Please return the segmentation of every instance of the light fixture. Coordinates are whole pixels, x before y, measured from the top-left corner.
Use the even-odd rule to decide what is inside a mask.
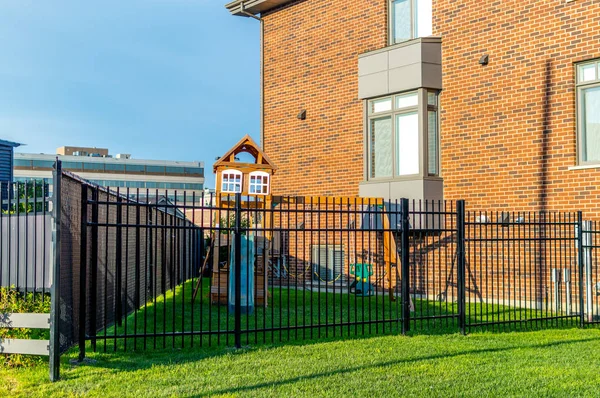
[[[297,118],[301,120],[305,120],[306,118],[306,110],[304,109],[302,110],[301,110],[297,117]]]
[[[488,65],[489,61],[489,55],[487,54],[485,54],[480,58],[478,63],[483,66],[486,65]]]

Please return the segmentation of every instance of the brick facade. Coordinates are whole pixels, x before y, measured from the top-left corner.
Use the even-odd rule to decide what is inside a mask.
[[[264,15],[264,51],[265,63],[264,86],[265,109],[264,149],[279,169],[275,175],[272,184],[274,195],[358,195],[358,182],[363,179],[363,103],[357,97],[358,54],[385,47],[387,39],[387,13],[386,0],[375,0],[341,3],[328,0],[310,0],[294,2]],[[297,115],[303,109],[307,110],[306,120],[298,120]]]
[[[434,5],[434,33],[442,37],[444,91],[441,98],[442,118],[441,122],[442,164],[446,199],[465,198],[471,208],[505,208],[513,210],[584,210],[586,217],[600,217],[599,169],[568,170],[569,166],[576,166],[575,62],[600,57],[600,1],[508,1],[496,2],[435,0]],[[490,64],[482,67],[477,61],[484,52],[490,56]]]
[[[441,96],[441,155],[445,199],[465,198],[470,208],[522,210],[584,210],[587,219],[600,217],[599,200],[598,169],[568,170],[576,161],[575,76],[574,63],[600,57],[600,0],[577,0],[572,2],[535,0],[498,2],[434,0],[434,34],[442,37],[443,90]],[[325,0],[303,0],[264,13],[265,101],[264,150],[280,168],[273,180],[273,194],[299,195],[356,195],[363,173],[364,103],[357,98],[357,55],[387,46],[387,0],[371,0],[341,4]],[[482,67],[477,61],[484,54],[489,54],[490,64]],[[303,109],[307,110],[306,121],[295,117]]]

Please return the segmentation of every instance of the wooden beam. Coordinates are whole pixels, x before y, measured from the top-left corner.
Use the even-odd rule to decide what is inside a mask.
[[[5,313],[0,315],[0,328],[22,328],[45,329],[50,329],[50,314],[46,313]]]
[[[273,196],[273,204],[280,204],[284,203],[293,204],[297,204],[328,205],[332,204],[343,205],[383,205],[385,201],[381,198],[358,197],[350,196],[293,196],[289,197],[283,196]]]
[[[398,265],[397,252],[397,247],[392,233],[390,227],[389,217],[385,207],[385,205],[381,214],[382,220],[383,233],[384,253],[384,260],[386,263],[386,267],[388,275],[389,289],[390,300],[395,300],[394,293],[394,288],[392,276],[392,264]]]
[[[18,339],[0,339],[0,354],[16,354],[37,355],[41,355],[45,356],[49,355],[49,340]]]

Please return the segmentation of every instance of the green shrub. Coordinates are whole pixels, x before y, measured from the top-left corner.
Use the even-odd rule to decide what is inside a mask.
[[[18,292],[13,288],[6,288],[0,287],[0,314],[13,313],[50,313],[50,297],[48,294],[36,293],[22,293]],[[13,328],[0,328],[0,339],[8,338],[21,339],[49,339],[49,330],[39,329]],[[17,367],[32,366],[44,362],[45,357],[15,354],[0,354],[0,367]]]

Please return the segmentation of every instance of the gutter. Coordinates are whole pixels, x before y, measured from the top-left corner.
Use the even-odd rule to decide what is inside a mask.
[[[265,117],[264,112],[264,22],[262,18],[255,15],[245,10],[245,4],[243,0],[240,4],[240,13],[246,16],[254,19],[260,22],[260,90],[260,147],[264,152],[264,121]]]

